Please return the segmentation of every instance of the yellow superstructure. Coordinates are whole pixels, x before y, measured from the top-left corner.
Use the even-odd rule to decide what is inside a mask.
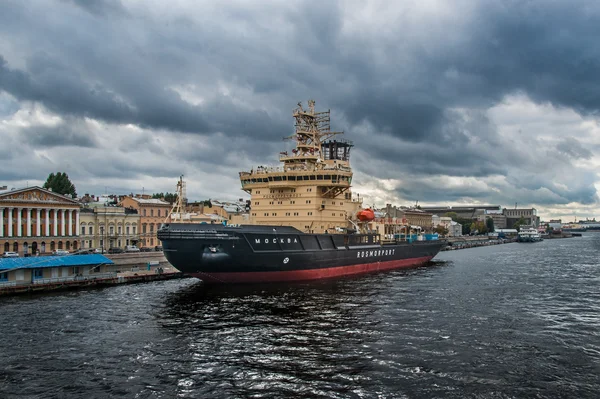
[[[352,171],[350,164],[350,151],[353,146],[352,141],[333,138],[344,133],[330,131],[330,111],[315,112],[315,102],[310,100],[306,111],[300,103],[293,113],[295,120],[295,133],[286,139],[295,141],[296,145],[290,154],[286,151],[280,153],[281,167],[260,167],[239,173],[243,190],[251,194],[251,223],[265,225],[289,225],[309,233],[342,232],[353,227],[356,213],[360,208],[361,202],[358,197],[353,198],[351,191]]]

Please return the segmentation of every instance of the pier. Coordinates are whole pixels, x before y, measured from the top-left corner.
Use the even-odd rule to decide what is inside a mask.
[[[73,289],[95,286],[108,286],[122,284],[128,284],[185,278],[186,276],[167,262],[162,252],[152,252],[148,253],[129,253],[104,256],[100,255],[79,255],[34,257],[16,260],[8,259],[0,259],[0,274],[8,277],[4,280],[0,280],[0,296],[44,292]]]

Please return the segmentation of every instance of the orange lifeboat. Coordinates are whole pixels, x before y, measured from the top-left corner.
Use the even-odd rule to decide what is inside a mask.
[[[359,211],[357,214],[358,219],[363,222],[372,220],[375,218],[374,211],[371,209],[370,208]]]

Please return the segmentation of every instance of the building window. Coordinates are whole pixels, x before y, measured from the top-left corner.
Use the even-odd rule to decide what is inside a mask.
[[[136,232],[136,226],[132,226],[132,232],[135,236]]]
[[[151,246],[154,245],[154,241],[152,237],[150,240],[150,244]]]
[[[99,242],[99,246],[102,247],[104,246],[103,239],[100,239]]]
[[[290,201],[291,204],[295,204],[295,201],[291,200],[293,201]]]
[[[150,213],[151,211],[151,217],[155,216],[154,215],[154,209],[151,209]]]
[[[159,208],[157,211],[157,216],[160,217],[161,215],[161,211]]]
[[[117,242],[117,246],[120,247],[121,247],[121,242],[120,238]]]
[[[93,233],[93,227],[91,226],[89,226],[88,231],[89,229],[89,234],[92,235]]]
[[[145,208],[143,211],[143,216],[147,216],[147,211]]]
[[[147,224],[145,223],[142,225],[143,231],[142,231],[144,235],[147,231]]]
[[[81,235],[85,235],[85,226],[81,226]]]
[[[118,234],[121,235],[122,233],[122,226],[118,226]]]
[[[110,236],[114,235],[114,226],[109,226],[109,235],[112,235]]]
[[[153,233],[154,231],[154,224],[151,223],[150,226],[150,232]]]
[[[312,216],[313,213],[312,212],[308,212],[308,216]]]
[[[130,233],[130,226],[126,226],[126,235],[129,235]]]

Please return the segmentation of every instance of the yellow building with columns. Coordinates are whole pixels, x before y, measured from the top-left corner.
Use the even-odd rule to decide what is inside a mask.
[[[105,250],[112,248],[123,248],[128,245],[137,246],[140,240],[140,215],[136,210],[115,206],[98,206],[94,207],[82,207],[79,227],[80,248],[102,248]]]
[[[29,188],[0,192],[0,252],[17,252],[21,256],[27,256],[38,253],[45,254],[57,249],[72,250],[78,249],[78,228],[80,215],[78,202],[68,196],[58,194],[40,187],[35,186]]]

